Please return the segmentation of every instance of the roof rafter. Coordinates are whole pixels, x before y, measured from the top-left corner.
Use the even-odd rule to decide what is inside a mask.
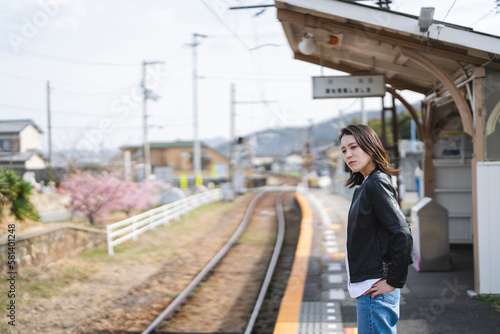
[[[354,34],[362,38],[368,38],[394,45],[395,46],[405,47],[438,56],[474,64],[481,65],[488,61],[483,58],[472,56],[467,54],[467,49],[446,45],[439,41],[431,40],[429,46],[427,39],[420,41],[414,41],[410,38],[402,39],[401,36],[382,29],[370,29],[367,27],[348,20],[347,22],[336,22],[333,20],[320,17],[309,14],[304,14],[285,9],[278,9],[277,16],[280,21],[292,24],[335,32]],[[495,59],[490,61],[489,66],[495,68],[500,69],[500,60]]]

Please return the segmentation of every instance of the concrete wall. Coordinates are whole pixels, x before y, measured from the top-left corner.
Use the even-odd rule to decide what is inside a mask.
[[[45,228],[35,232],[21,233],[16,234],[15,252],[18,272],[26,269],[32,266],[46,265],[59,259],[74,255],[100,247],[105,247],[107,240],[105,231],[96,229],[83,227],[70,223]],[[6,267],[8,255],[7,242],[7,235],[0,237],[0,253],[1,259],[0,274],[8,271]]]
[[[29,159],[25,162],[25,168],[29,170],[37,170],[44,169],[47,167],[45,162],[40,155],[36,154]]]

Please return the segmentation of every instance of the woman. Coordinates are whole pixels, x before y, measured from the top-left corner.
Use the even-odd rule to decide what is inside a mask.
[[[358,334],[373,333],[397,333],[396,325],[399,318],[399,308],[400,290],[404,285],[407,277],[408,267],[411,262],[412,240],[410,229],[407,221],[398,204],[396,191],[391,183],[390,175],[395,175],[399,171],[390,167],[388,155],[374,130],[364,125],[350,125],[341,130],[340,139],[343,158],[351,171],[345,186],[359,186],[354,193],[348,217],[346,252],[346,264],[348,276],[348,288],[350,296],[357,299]]]

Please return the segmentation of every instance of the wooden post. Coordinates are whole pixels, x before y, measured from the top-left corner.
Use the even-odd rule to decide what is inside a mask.
[[[474,107],[473,105],[475,125],[473,139],[473,147],[474,151],[471,169],[472,173],[472,190],[473,212],[473,240],[474,262],[474,289],[478,294],[480,290],[479,281],[479,274],[478,233],[478,217],[477,188],[477,163],[485,160],[485,149],[484,124],[482,82],[485,75],[485,69],[482,67],[476,67],[473,71],[474,74],[473,85]]]
[[[423,169],[423,178],[424,176],[423,185],[423,193],[424,197],[434,198],[435,172],[433,161],[433,137],[432,139],[433,131],[433,111],[430,104],[425,104],[421,107],[425,107],[424,124],[423,138],[422,140],[424,144]]]

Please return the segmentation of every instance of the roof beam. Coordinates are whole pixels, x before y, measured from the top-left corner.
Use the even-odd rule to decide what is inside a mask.
[[[297,51],[294,55],[294,59],[300,60],[326,67],[348,73],[353,74],[351,73],[359,72],[360,68],[345,64],[338,64],[333,62],[329,60],[325,60],[321,61],[321,59],[315,56],[304,55]],[[390,78],[386,77],[386,83],[387,83],[400,90],[404,90],[406,89],[423,94],[429,94],[429,88],[415,84],[414,82],[409,82],[402,80]],[[382,72],[377,74],[383,74]]]
[[[423,141],[423,125],[419,118],[417,113],[413,106],[408,103],[402,96],[398,94],[394,88],[390,87],[386,87],[386,90],[403,104],[407,109],[410,114],[416,125],[417,133],[419,140]]]
[[[419,80],[428,82],[429,87],[433,87],[435,79],[432,75],[417,69],[411,68],[405,66],[383,61],[377,60],[374,62],[372,58],[359,55],[355,54],[351,52],[344,52],[337,50],[330,49],[328,52],[328,55],[337,58],[363,64],[363,65],[376,68],[380,68],[387,71],[398,72],[404,73],[410,75]],[[375,63],[375,66],[372,65]]]
[[[489,60],[468,55],[466,49],[446,45],[433,39],[430,46],[418,40],[413,40],[409,38],[402,38],[403,36],[380,29],[375,29],[355,23],[351,21],[345,22],[337,22],[332,19],[328,19],[308,14],[304,14],[285,9],[278,9],[277,16],[280,21],[303,26],[330,31],[352,34],[361,38],[368,38],[396,46],[400,46],[425,52],[433,55],[470,63],[480,66]],[[489,66],[495,68],[500,69],[500,60],[496,60],[489,61]]]
[[[469,107],[463,96],[453,80],[442,68],[425,56],[419,53],[409,49],[401,48],[402,53],[433,75],[445,86],[453,99],[458,109],[463,126],[465,132],[474,138],[474,130],[471,112]]]

